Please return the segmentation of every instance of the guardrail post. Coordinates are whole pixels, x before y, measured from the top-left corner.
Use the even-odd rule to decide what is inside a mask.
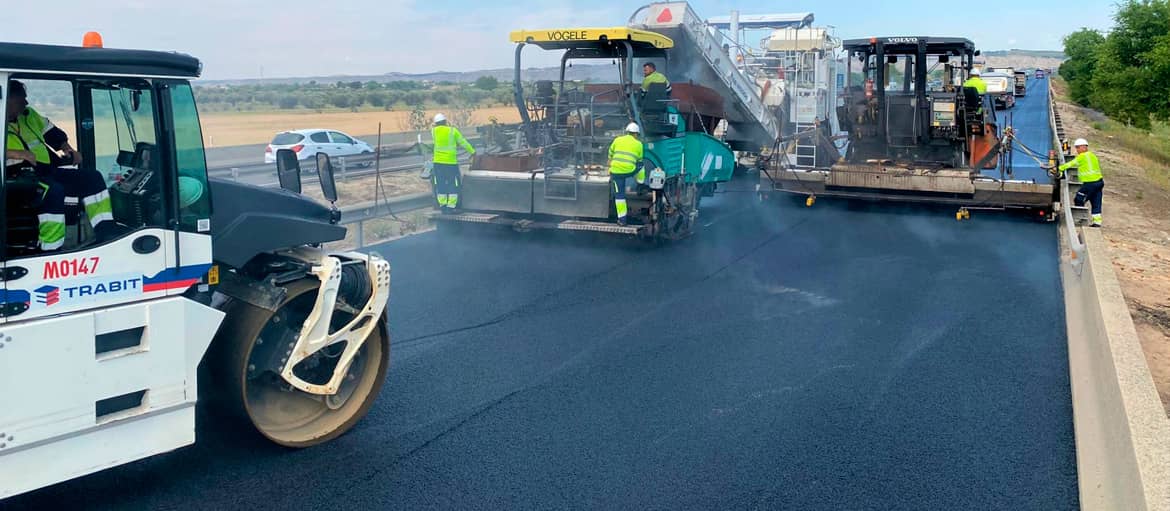
[[[339,162],[341,170],[341,182],[347,182],[347,165],[345,157],[340,157]]]
[[[364,248],[364,219],[357,222],[356,242],[358,249]]]
[[[231,167],[231,176],[233,181],[238,181],[239,177],[239,168],[235,167]]]

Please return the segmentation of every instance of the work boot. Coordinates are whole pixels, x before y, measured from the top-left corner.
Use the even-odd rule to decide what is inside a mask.
[[[626,219],[623,217],[619,217],[617,221],[618,225],[621,226],[626,226],[627,224]]]
[[[1096,228],[1100,228],[1102,224],[1098,223],[1095,222],[1090,224],[1090,227]]]

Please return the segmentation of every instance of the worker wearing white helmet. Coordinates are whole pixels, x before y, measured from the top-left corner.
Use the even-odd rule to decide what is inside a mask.
[[[981,77],[981,70],[978,68],[971,69],[969,78],[961,85],[965,88],[974,88],[980,96],[979,98],[980,104],[976,110],[977,114],[982,112],[982,104],[983,96],[987,94],[987,86]]]
[[[640,131],[638,124],[632,122],[627,125],[624,135],[615,138],[608,149],[609,167],[616,214],[619,225],[625,225],[628,213],[628,208],[625,192],[628,179],[633,176],[640,182],[644,180],[644,172],[642,168],[643,156],[643,143],[637,138]]]
[[[432,129],[432,139],[434,143],[432,181],[438,206],[444,213],[452,211],[458,205],[460,182],[460,171],[458,163],[458,150],[460,146],[469,154],[474,156],[475,150],[456,127],[449,126],[446,117],[443,113],[437,113],[434,117],[434,125]]]
[[[1101,166],[1098,157],[1090,151],[1088,141],[1083,138],[1078,138],[1074,143],[1077,154],[1074,159],[1058,167],[1061,175],[1070,168],[1077,168],[1077,179],[1082,183],[1074,199],[1074,203],[1078,206],[1083,206],[1086,201],[1091,203],[1092,227],[1100,227],[1102,222],[1102,203],[1104,183]]]

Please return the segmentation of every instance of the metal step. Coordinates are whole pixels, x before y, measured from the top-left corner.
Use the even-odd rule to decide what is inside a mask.
[[[624,226],[608,223],[573,220],[566,220],[556,224],[556,229],[565,230],[599,232],[618,234],[637,235],[645,226],[638,226],[628,225]]]
[[[470,212],[464,212],[453,214],[442,214],[438,210],[430,214],[433,220],[443,220],[476,223],[493,223],[502,216],[495,214],[478,213]]]

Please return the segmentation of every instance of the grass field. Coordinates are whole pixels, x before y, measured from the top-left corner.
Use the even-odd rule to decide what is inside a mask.
[[[297,112],[249,113],[213,113],[201,114],[205,146],[213,147],[268,143],[278,131],[311,128],[324,128],[335,129],[354,136],[372,135],[378,133],[378,124],[382,123],[382,133],[391,133],[409,131],[409,111],[325,112],[320,114],[310,111]],[[486,123],[493,116],[503,123],[519,123],[519,115],[516,107],[492,107],[475,110],[472,116],[472,126],[460,126],[466,131],[473,126]],[[431,110],[427,112],[428,119],[440,110]]]
[[[408,122],[410,111],[325,111],[321,113],[304,110],[290,112],[254,112],[232,113],[220,112],[200,113],[205,147],[216,147],[268,143],[278,131],[312,128],[325,128],[338,130],[354,136],[376,135],[379,122],[384,134],[410,131]],[[458,126],[468,135],[472,127],[487,123],[492,116],[502,123],[519,123],[519,115],[516,108],[498,106],[478,109],[473,111],[471,126]],[[76,140],[73,122],[63,120],[69,117],[60,116],[53,119],[54,123],[68,134],[72,140]],[[440,110],[432,109],[427,111],[428,119]]]

